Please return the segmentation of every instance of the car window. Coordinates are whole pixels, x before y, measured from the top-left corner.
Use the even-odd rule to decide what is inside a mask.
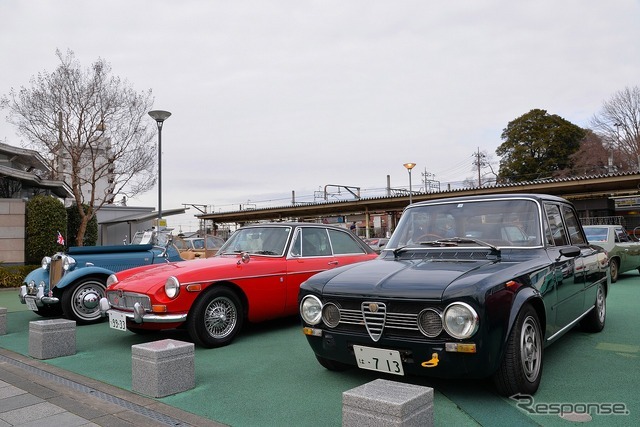
[[[586,235],[589,242],[607,242],[607,228],[603,227],[588,227],[584,229]]]
[[[346,232],[335,230],[329,230],[329,234],[331,242],[333,248],[333,252],[335,255],[344,254],[356,254],[365,253],[364,249],[359,245],[353,236]]]
[[[540,246],[542,242],[540,230],[540,221],[538,204],[530,200],[506,199],[502,200],[484,200],[464,202],[453,201],[449,203],[445,202],[431,205],[417,205],[409,208],[404,212],[396,229],[385,248],[395,248],[423,243],[439,239],[455,238],[466,239],[461,245],[472,244],[471,238],[502,247],[515,246]]]
[[[325,256],[332,255],[330,242],[326,230],[322,228],[310,227],[304,227],[300,228],[292,246],[291,253],[295,256],[309,257],[320,256]]]
[[[569,234],[570,241],[572,245],[581,245],[586,243],[585,238],[582,233],[579,221],[576,216],[574,211],[571,207],[567,206],[562,207],[565,223],[567,227]]]
[[[615,232],[616,242],[628,242],[632,240],[630,238],[622,227],[618,227],[620,228],[615,228]]]
[[[287,239],[291,228],[287,227],[249,227],[237,230],[220,249],[220,254],[247,252],[260,255],[275,255],[280,256],[283,254]]]
[[[563,246],[568,245],[568,239],[563,225],[562,218],[558,205],[546,203],[545,208],[548,230],[547,229],[548,234],[547,239],[550,244],[558,246]]]

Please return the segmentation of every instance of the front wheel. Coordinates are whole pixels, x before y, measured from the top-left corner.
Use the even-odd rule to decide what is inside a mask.
[[[100,311],[99,302],[105,295],[106,286],[104,280],[96,277],[87,277],[63,289],[61,301],[63,314],[65,318],[76,321],[79,324],[84,324],[97,323],[103,320]]]
[[[225,346],[231,343],[242,327],[243,319],[243,309],[241,301],[235,293],[228,288],[213,287],[197,300],[190,311],[187,326],[189,334],[196,344],[209,348]]]
[[[494,377],[494,382],[500,394],[504,396],[511,396],[518,393],[533,395],[539,387],[542,373],[543,359],[543,347],[541,330],[537,313],[529,304],[522,308],[510,333],[503,359]]]

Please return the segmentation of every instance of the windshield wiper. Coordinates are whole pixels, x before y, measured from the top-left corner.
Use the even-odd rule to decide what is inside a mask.
[[[472,238],[451,237],[453,238],[447,238],[439,239],[434,241],[418,242],[422,245],[443,246],[456,246],[459,244],[468,243],[472,243],[490,248],[495,251],[499,251],[498,247],[484,241]]]
[[[254,254],[267,255],[277,255],[279,254],[273,251],[266,250],[262,250],[260,251],[251,252]]]

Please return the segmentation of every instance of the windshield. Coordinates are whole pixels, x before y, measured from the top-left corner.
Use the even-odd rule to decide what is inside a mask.
[[[239,253],[246,252],[251,254],[266,255],[275,255],[280,256],[284,255],[285,248],[291,229],[290,227],[250,227],[248,228],[240,229],[234,233],[220,249],[217,254]]]
[[[151,244],[162,247],[166,246],[171,236],[170,236],[168,232],[161,231],[157,232],[153,230],[148,230],[144,231],[140,231],[136,232],[132,239],[131,243],[132,245],[147,244]]]
[[[459,238],[454,243],[458,246],[473,245],[473,239],[499,247],[541,246],[540,219],[538,205],[530,200],[506,199],[493,200],[456,202],[426,205],[416,205],[409,208],[404,212],[395,231],[385,249],[391,249],[438,240]]]

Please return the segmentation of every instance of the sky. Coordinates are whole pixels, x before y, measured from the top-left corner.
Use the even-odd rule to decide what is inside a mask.
[[[478,177],[473,164],[475,152],[486,152],[497,168],[499,160],[495,153],[507,123],[537,107],[582,127],[589,127],[590,120],[617,91],[640,85],[640,0],[455,0],[352,0],[346,1],[250,0],[0,0],[0,95],[30,84],[30,79],[43,71],[52,72],[59,64],[55,49],[73,51],[84,68],[101,58],[112,65],[112,74],[126,80],[136,92],[152,89],[155,108],[173,113],[162,129],[162,208],[166,210],[191,205],[206,205],[207,212],[230,211],[241,208],[291,205],[293,193],[297,202],[321,201],[327,187],[330,200],[345,198],[347,193],[335,194],[339,186],[359,187],[363,197],[380,195],[389,180],[391,187],[408,189],[409,176],[402,164],[413,161],[412,190],[421,190],[423,175],[444,185]],[[167,218],[168,225],[183,231],[196,231],[198,211],[192,208],[186,214]],[[6,120],[6,111],[0,111],[0,141],[17,147],[25,144]],[[157,187],[128,201],[127,205],[157,207]]]

